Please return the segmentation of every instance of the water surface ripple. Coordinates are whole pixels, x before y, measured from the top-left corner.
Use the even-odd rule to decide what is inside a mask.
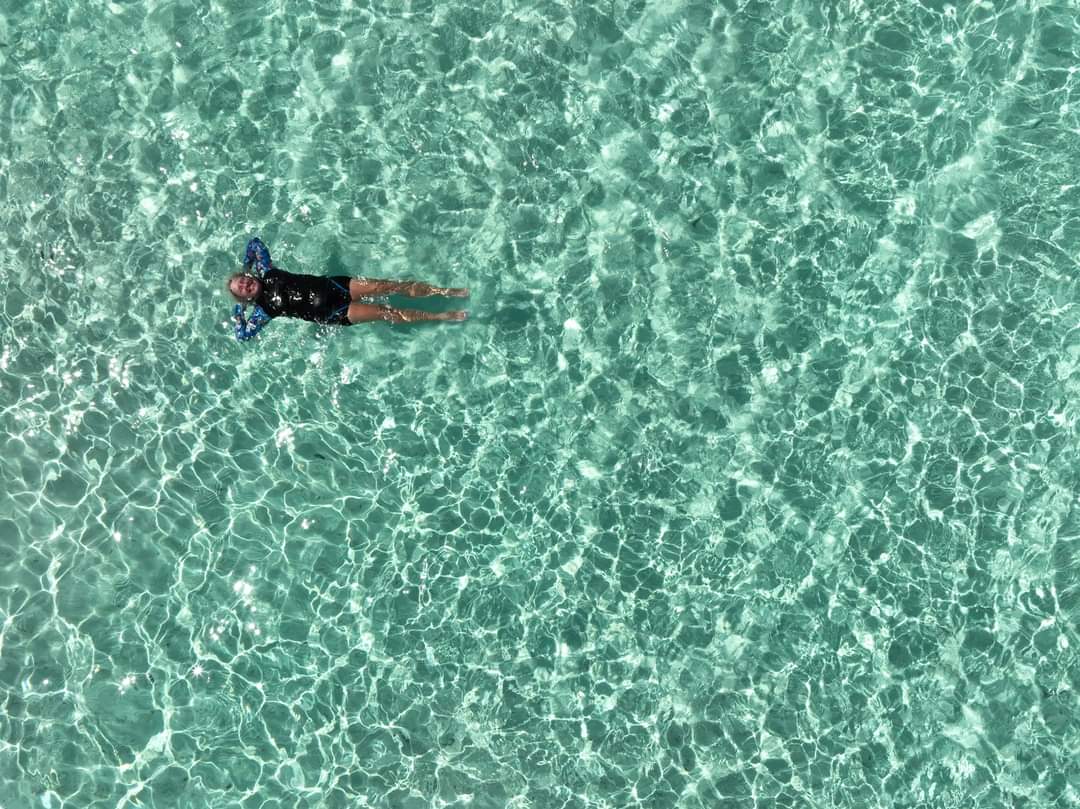
[[[1077,31],[1074,8],[1034,3],[666,1],[36,0],[0,16],[0,807],[67,807],[477,807],[529,809],[624,807],[1060,807],[1080,805],[1080,506],[1076,500],[1080,336]],[[277,320],[252,344],[232,341],[223,281],[254,234],[292,271],[413,278],[472,288],[471,320],[462,327],[325,329]]]

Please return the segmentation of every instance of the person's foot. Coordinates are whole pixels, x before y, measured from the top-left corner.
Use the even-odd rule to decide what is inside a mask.
[[[469,297],[469,290],[466,288],[438,288],[434,294],[438,294],[447,297],[464,298]]]
[[[467,311],[463,310],[455,310],[453,311],[443,312],[440,319],[448,321],[463,321],[467,319],[468,315]]]

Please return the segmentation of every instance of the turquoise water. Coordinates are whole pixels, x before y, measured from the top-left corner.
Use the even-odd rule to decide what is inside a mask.
[[[473,2],[40,0],[0,15],[0,727],[0,807],[770,807],[1059,807],[1080,805],[1080,507],[1076,495],[1080,367],[1077,19],[1074,5],[897,3]],[[467,324],[337,330],[276,320],[254,344],[232,340],[223,283],[255,233],[288,270],[417,279],[472,288]]]

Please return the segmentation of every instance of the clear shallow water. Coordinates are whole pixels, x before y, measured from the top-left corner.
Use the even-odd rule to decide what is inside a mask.
[[[1075,12],[1050,6],[787,5],[717,3],[469,4],[59,3],[9,11],[0,22],[0,185],[2,192],[0,351],[0,806],[9,807],[569,806],[1070,806],[1079,803],[1080,512],[1076,505],[1077,287]],[[256,232],[287,269],[409,277],[472,287],[472,319],[464,327],[319,329],[276,321],[254,345],[232,342],[222,281]]]

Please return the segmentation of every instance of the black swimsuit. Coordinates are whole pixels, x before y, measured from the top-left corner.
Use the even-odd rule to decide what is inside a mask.
[[[271,317],[283,316],[297,318],[314,322],[339,325],[351,325],[347,315],[351,299],[349,288],[350,278],[346,276],[325,277],[290,273],[276,267],[265,272],[261,280],[262,289],[254,301]]]

